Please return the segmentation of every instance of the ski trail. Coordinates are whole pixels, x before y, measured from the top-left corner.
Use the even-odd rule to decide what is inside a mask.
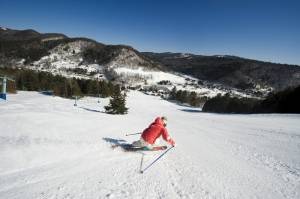
[[[73,106],[73,101],[56,97],[47,97],[34,92],[20,92],[20,94],[9,96],[11,100],[0,105],[1,112],[0,117],[0,132],[0,198],[16,199],[47,198],[55,199],[68,198],[80,199],[93,198],[142,198],[146,199],[161,198],[165,199],[172,198],[213,198],[248,199],[253,198],[276,199],[298,199],[300,195],[300,164],[299,160],[300,148],[300,115],[259,114],[249,115],[215,114],[181,111],[182,107],[154,97],[145,95],[139,92],[130,92],[128,96],[129,115],[110,115],[97,112],[90,112]],[[177,145],[142,174],[138,171],[144,168],[157,158],[164,151],[139,153],[135,152],[125,152],[119,148],[112,149],[109,143],[104,140],[123,140],[129,143],[135,140],[140,136],[125,136],[124,130],[131,133],[139,132],[160,113],[167,115],[169,120],[168,129],[172,138],[176,141]],[[92,97],[86,102],[82,98],[80,106],[100,110],[108,103],[108,99],[103,99],[99,105]]]
[[[208,184],[205,185],[205,180],[202,180],[205,178],[205,174],[201,173],[193,164],[193,163],[187,154],[182,153],[181,149],[174,149],[174,153],[176,153],[176,156],[172,156],[167,159],[164,163],[164,170],[167,171],[167,176],[170,180],[169,184],[171,185],[172,189],[176,192],[177,198],[215,198],[214,194],[210,192],[208,188]]]

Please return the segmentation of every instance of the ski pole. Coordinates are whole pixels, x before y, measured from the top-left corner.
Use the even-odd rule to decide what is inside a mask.
[[[129,136],[133,135],[142,134],[141,132],[139,133],[126,134],[125,136]]]
[[[148,169],[156,162],[169,151],[173,148],[175,147],[173,146],[168,149],[157,158],[150,164],[144,169],[139,172],[142,173],[143,173]]]

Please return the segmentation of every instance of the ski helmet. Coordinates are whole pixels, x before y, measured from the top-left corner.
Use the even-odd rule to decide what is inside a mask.
[[[167,124],[167,117],[166,116],[162,116],[161,118],[164,123],[165,127]]]

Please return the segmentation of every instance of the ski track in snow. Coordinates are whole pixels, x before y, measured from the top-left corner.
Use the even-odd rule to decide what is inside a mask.
[[[50,198],[176,198],[271,198],[300,198],[300,114],[262,114],[244,115],[218,114],[202,113],[196,108],[182,106],[134,91],[129,92],[127,104],[129,111],[129,115],[110,115],[103,113],[104,106],[108,103],[108,99],[102,99],[97,103],[98,99],[89,97],[79,100],[77,108],[73,106],[74,101],[57,97],[44,96],[35,92],[20,92],[15,95],[8,95],[8,102],[0,101],[0,198]],[[138,135],[125,137],[125,134],[139,132],[149,125],[155,117],[162,114],[167,116],[169,121],[168,128],[170,135],[177,141],[177,146],[171,150],[144,173],[140,174],[141,159],[143,156],[142,168],[145,168],[163,152],[125,152],[118,147],[112,149],[111,145],[102,138],[123,139],[129,142],[138,139]]]

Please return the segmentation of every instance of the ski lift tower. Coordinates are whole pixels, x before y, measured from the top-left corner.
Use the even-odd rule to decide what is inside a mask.
[[[2,92],[0,94],[0,99],[2,99],[6,100],[6,88],[7,80],[14,81],[16,80],[13,80],[13,79],[6,76],[0,76],[0,79],[2,79]]]

